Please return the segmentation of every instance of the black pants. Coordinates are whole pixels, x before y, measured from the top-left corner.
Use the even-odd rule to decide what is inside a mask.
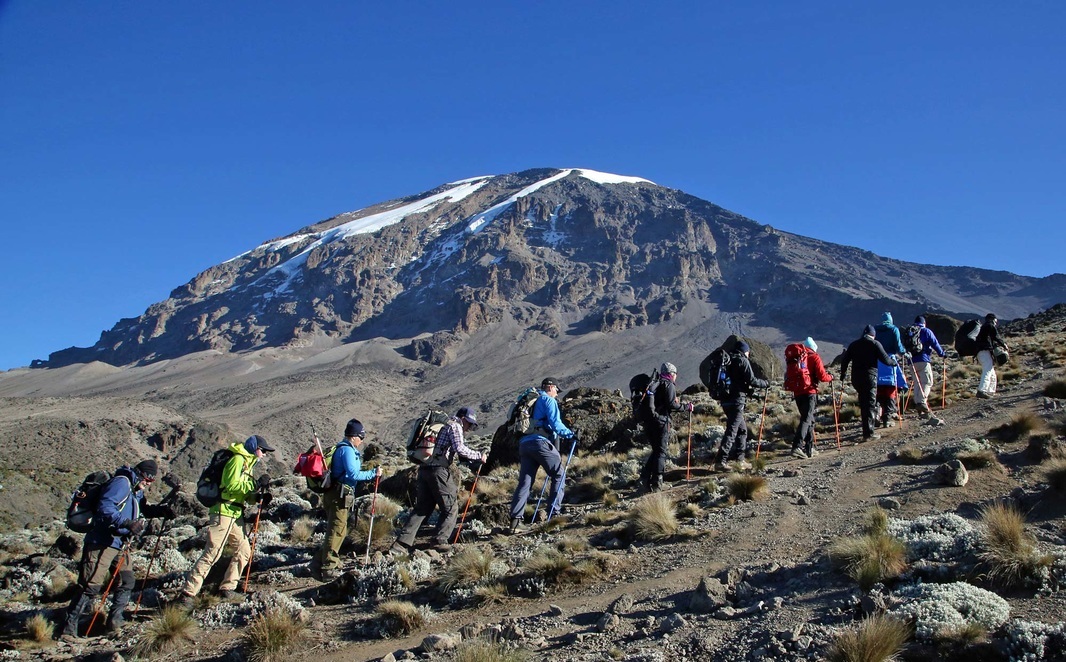
[[[715,462],[722,462],[737,459],[742,453],[745,458],[749,458],[750,454],[748,443],[748,432],[744,416],[746,400],[741,400],[737,402],[723,402],[722,406],[727,418],[725,434],[722,441]],[[734,455],[734,446],[737,450]]]
[[[858,395],[858,399],[861,415],[863,437],[868,438],[874,434],[876,423],[876,373],[866,379],[853,379],[852,384],[856,390]]]
[[[416,501],[411,517],[398,536],[398,541],[405,546],[411,546],[423,521],[436,509],[440,510],[440,517],[433,539],[435,544],[448,544],[455,526],[458,514],[458,482],[452,475],[450,467],[431,467],[421,466],[417,472]]]
[[[650,446],[650,453],[641,474],[641,481],[644,486],[650,489],[661,487],[668,451],[668,447],[672,434],[672,429],[669,424],[663,425],[657,421],[653,420],[644,423]]]
[[[800,419],[796,432],[792,446],[793,450],[799,449],[802,445],[805,451],[809,453],[813,445],[813,437],[815,422],[816,394],[796,394],[795,399],[799,412]]]

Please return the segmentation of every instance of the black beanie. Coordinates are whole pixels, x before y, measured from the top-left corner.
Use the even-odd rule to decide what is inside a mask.
[[[134,469],[137,474],[143,478],[155,480],[158,470],[158,466],[156,461],[152,459],[148,459],[135,464]]]
[[[365,431],[361,422],[354,418],[349,420],[346,426],[344,434],[345,437],[354,437],[365,438]]]

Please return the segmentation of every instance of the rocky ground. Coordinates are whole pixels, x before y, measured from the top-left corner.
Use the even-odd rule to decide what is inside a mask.
[[[322,534],[315,498],[290,476],[274,480],[276,499],[263,515],[249,595],[234,603],[206,599],[193,614],[198,626],[192,640],[142,657],[191,660],[240,659],[257,653],[245,636],[261,613],[286,613],[305,625],[299,641],[269,659],[324,660],[382,659],[765,660],[828,659],[837,637],[871,614],[886,613],[912,624],[913,633],[901,655],[904,659],[1063,659],[1066,567],[1066,494],[1049,485],[1047,468],[1063,455],[1063,401],[1043,394],[1064,377],[1064,320],[1050,316],[1011,337],[1014,357],[995,400],[971,398],[976,369],[960,363],[953,368],[947,405],[928,420],[909,415],[875,442],[861,443],[849,398],[838,449],[830,406],[820,407],[819,455],[806,461],[789,457],[784,441],[792,408],[777,392],[769,397],[761,465],[748,474],[712,474],[706,461],[720,434],[716,405],[695,392],[694,467],[686,479],[686,424],[681,421],[669,488],[659,495],[640,495],[631,489],[645,451],[620,447],[578,454],[570,470],[570,500],[562,517],[513,537],[498,534],[515,471],[505,466],[478,480],[477,497],[464,527],[464,543],[446,554],[427,549],[397,560],[382,555],[406,512],[400,466],[379,455],[393,479],[379,503],[369,563],[365,563],[367,501],[354,521],[346,575],[324,585],[309,578],[305,565]],[[37,614],[56,617],[74,576],[77,542],[60,523],[3,534],[1,659],[63,659],[133,657],[199,548],[203,510],[183,498],[179,518],[160,529],[160,549],[139,612],[118,636],[67,643],[31,640],[25,621]],[[908,562],[900,574],[862,587],[842,570],[830,550],[843,539],[859,534],[876,506],[887,512],[886,534],[905,543]],[[1011,503],[1024,513],[1036,563],[1011,585],[990,573],[983,510],[995,503]],[[765,493],[752,501],[737,497],[737,480],[765,479]],[[639,529],[638,509],[667,511],[651,518],[660,525],[672,515],[677,525]],[[135,564],[142,578],[157,537],[149,534]],[[406,620],[397,618],[394,600],[407,604]],[[753,402],[750,415],[756,433],[761,411]],[[1032,422],[1033,430],[1011,428],[1019,419]],[[601,409],[608,414],[615,406],[606,394]]]

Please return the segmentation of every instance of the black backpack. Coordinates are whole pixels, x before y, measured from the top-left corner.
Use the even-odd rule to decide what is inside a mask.
[[[981,328],[981,320],[971,320],[964,323],[958,330],[955,335],[954,342],[954,346],[960,357],[976,356],[978,352],[977,341],[977,337]]]
[[[632,378],[629,383],[632,416],[639,421],[645,421],[653,415],[653,399],[655,390],[659,380],[659,372],[653,370],[651,374],[640,373]]]
[[[700,378],[707,387],[712,398],[721,401],[729,398],[732,388],[730,370],[732,360],[729,354],[723,348],[719,348],[710,354],[700,367]]]
[[[905,348],[910,354],[915,355],[921,354],[924,348],[920,335],[922,327],[915,325],[911,325],[905,329],[902,340]]]
[[[221,482],[223,470],[235,453],[226,447],[215,452],[206,468],[202,471],[197,482],[196,497],[201,504],[209,508],[223,501],[222,494]]]
[[[407,444],[407,457],[411,462],[421,465],[430,459],[434,454],[437,437],[450,417],[443,411],[431,409],[423,416],[416,420]]]
[[[104,487],[114,477],[107,471],[97,471],[87,475],[77,489],[72,493],[66,516],[66,523],[69,529],[78,533],[86,533],[93,528],[93,518],[99,502],[99,498]]]

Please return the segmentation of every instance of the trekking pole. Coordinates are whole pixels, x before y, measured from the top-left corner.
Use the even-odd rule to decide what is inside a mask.
[[[760,422],[757,446],[755,458],[758,459],[761,449],[761,445],[763,434],[764,424],[769,393],[769,389],[768,387],[764,390],[762,414],[761,413]]]
[[[134,610],[134,614],[138,614],[148,579],[149,579],[154,562],[158,554],[163,532],[163,526],[161,525],[142,582],[142,586]],[[169,473],[163,477],[163,482],[171,487],[171,491],[160,501],[159,505],[167,505],[181,488],[181,480]]]
[[[548,485],[549,478],[546,473],[542,486],[542,490],[540,491],[533,515],[531,519],[530,524],[534,523]]]
[[[132,540],[125,542],[121,549],[116,562],[116,566],[110,580],[107,585],[95,610],[92,618],[86,632],[86,637],[90,636],[92,630],[98,617],[102,611],[107,598],[115,581],[123,566],[129,550]]]
[[[376,514],[376,499],[378,494],[378,490],[380,478],[380,473],[376,473],[372,500],[370,512],[370,520],[369,524],[367,546],[364,561],[364,565],[368,565],[370,560],[370,551],[374,521]]]
[[[473,498],[481,471],[485,463],[479,463],[475,475],[473,483],[458,526],[455,532],[452,544],[457,544],[470,506]]]
[[[691,480],[691,457],[692,435],[692,411],[690,408],[688,416],[688,446],[687,455],[686,476],[686,480]]]
[[[251,568],[254,560],[254,555],[257,542],[259,524],[263,506],[259,505],[254,523],[251,539],[250,553],[243,589],[243,591],[247,594],[250,577]],[[257,503],[261,504],[261,500]]]
[[[947,362],[947,358],[945,355],[942,359],[943,368],[942,383],[942,402],[941,409],[943,410],[946,406],[946,394]]]
[[[574,435],[572,442],[572,446],[566,462],[563,467],[562,474],[560,478],[560,486],[564,487],[568,467],[576,449],[577,441],[577,437]],[[556,505],[553,498],[553,502],[546,519],[547,522],[554,516]]]
[[[841,445],[840,433],[839,414],[836,393],[835,380],[831,384],[831,393],[833,405],[835,429],[837,448],[839,452]],[[841,387],[841,401],[842,399],[842,389]]]

